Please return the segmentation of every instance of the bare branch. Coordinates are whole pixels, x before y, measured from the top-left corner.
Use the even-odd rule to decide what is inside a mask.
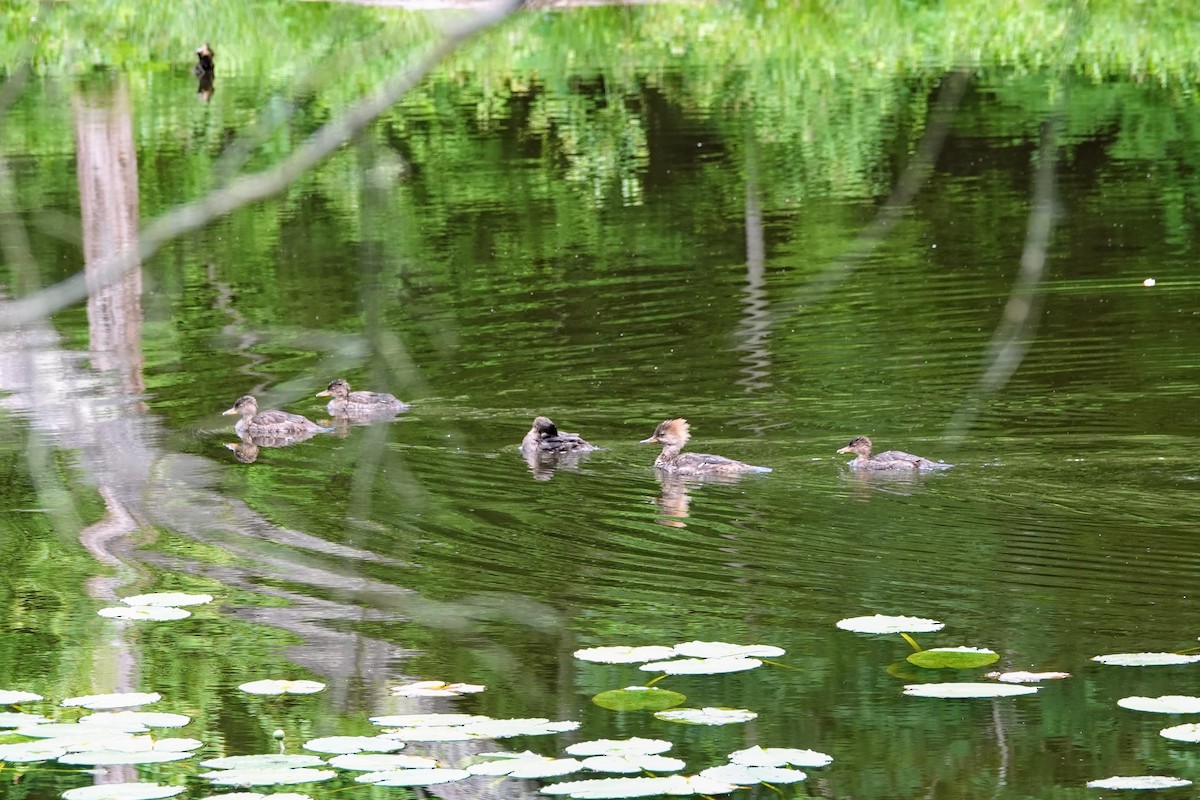
[[[415,86],[441,61],[472,36],[504,19],[523,5],[523,0],[502,0],[458,25],[447,29],[443,39],[418,61],[392,78],[373,94],[316,131],[313,136],[279,164],[260,173],[244,176],[198,200],[177,207],[145,226],[139,235],[139,247],[100,265],[85,278],[82,271],[59,283],[5,305],[0,313],[0,329],[16,328],[80,301],[93,289],[111,284],[125,272],[151,257],[165,244],[178,236],[200,229],[219,216],[280,193],[307,171],[325,159],[358,134]]]

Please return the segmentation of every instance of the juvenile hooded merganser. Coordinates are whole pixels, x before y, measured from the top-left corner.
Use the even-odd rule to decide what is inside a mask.
[[[578,434],[559,431],[554,423],[547,417],[537,416],[531,428],[521,442],[521,452],[526,455],[538,453],[551,454],[560,454],[591,451],[600,449],[584,440]]]
[[[948,468],[953,465],[940,462],[935,462],[925,458],[901,451],[888,451],[871,456],[872,442],[868,437],[860,436],[851,440],[848,445],[838,450],[838,454],[854,453],[858,456],[848,463],[850,467],[858,469],[879,470],[931,470]]]
[[[211,76],[214,72],[214,53],[208,43],[206,43],[197,49],[196,53],[198,61],[193,70],[194,74],[198,77],[209,75]]]
[[[333,397],[326,406],[329,414],[345,416],[358,416],[394,414],[412,407],[390,394],[365,391],[352,391],[348,382],[343,379],[336,379],[328,384],[326,389],[316,394],[317,397]]]
[[[679,475],[732,475],[753,472],[770,472],[771,468],[755,466],[720,456],[707,454],[691,453],[680,453],[690,437],[689,424],[684,418],[667,419],[658,425],[653,435],[639,443],[655,443],[662,444],[663,448],[653,464],[658,469]]]
[[[223,412],[223,415],[241,415],[235,427],[235,431],[240,435],[291,436],[307,433],[327,432],[333,429],[323,427],[300,415],[277,410],[258,411],[257,402],[253,396],[245,395],[238,399],[231,408]]]

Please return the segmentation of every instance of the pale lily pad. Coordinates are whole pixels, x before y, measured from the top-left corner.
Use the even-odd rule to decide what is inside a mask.
[[[741,658],[770,658],[782,656],[787,651],[778,647],[767,645],[742,645],[720,642],[691,641],[675,645],[673,649],[675,654],[691,658],[706,659]]]
[[[322,766],[327,762],[316,756],[296,754],[268,753],[260,754],[231,756],[214,758],[201,762],[199,766],[211,769],[235,769],[239,770],[262,769],[299,768]]]
[[[467,726],[423,726],[391,729],[382,734],[386,737],[405,742],[436,742],[465,741],[484,737],[473,734]]]
[[[907,661],[917,666],[928,669],[967,669],[980,667],[999,661],[999,654],[989,649],[961,646],[959,647],[933,648],[913,653],[907,656]]]
[[[986,698],[1023,695],[1036,693],[1040,687],[1023,685],[973,682],[961,683],[934,683],[905,685],[903,694],[911,696],[935,698]]]
[[[814,750],[787,748],[765,748],[755,746],[750,748],[730,753],[728,757],[732,763],[741,765],[781,767],[787,765],[802,767],[817,768],[826,766],[834,761],[831,756]]]
[[[186,790],[185,786],[164,786],[156,783],[130,782],[122,783],[96,784],[68,790],[62,793],[63,800],[155,800],[174,796]]]
[[[266,679],[241,684],[238,688],[242,691],[250,694],[263,695],[308,694],[320,692],[327,687],[324,683],[308,680],[280,680]]]
[[[113,727],[127,727],[178,728],[186,725],[192,720],[186,715],[162,712],[120,711],[118,712],[97,712],[80,717],[78,723],[85,725],[99,725]]]
[[[1014,671],[1005,673],[995,672],[989,673],[985,676],[1006,683],[1025,683],[1038,682],[1046,680],[1056,680],[1069,678],[1071,673],[1063,672],[1040,672]]]
[[[1200,655],[1186,655],[1164,652],[1145,652],[1141,653],[1123,653],[1102,655],[1094,657],[1090,660],[1109,665],[1137,667],[1146,666],[1160,666],[1179,665],[1200,662]]]
[[[413,697],[455,697],[484,691],[486,687],[482,685],[478,685],[462,683],[447,683],[440,681],[420,681],[392,688],[390,693],[394,696]]]
[[[458,781],[471,777],[471,773],[465,770],[457,769],[436,768],[432,769],[407,769],[368,773],[355,778],[356,782],[365,783],[381,786],[424,786],[440,784]]]
[[[202,741],[192,738],[163,738],[154,742],[153,749],[161,751],[191,751],[199,748],[204,745]]]
[[[683,760],[660,755],[638,754],[626,754],[624,755],[600,755],[588,757],[583,760],[582,765],[591,771],[628,774],[633,774],[645,771],[654,773],[665,772],[675,772],[683,769],[687,765]]]
[[[490,717],[480,715],[460,714],[434,714],[414,714],[381,716],[371,717],[370,721],[375,724],[381,726],[407,728],[460,726],[478,722],[489,721]]]
[[[15,690],[0,690],[0,705],[12,705],[21,703],[38,701],[44,699],[43,696],[35,693]]]
[[[170,621],[191,617],[191,612],[181,608],[157,606],[121,606],[119,607],[109,607],[98,610],[98,615],[109,618],[137,621]]]
[[[96,732],[92,734],[73,734],[54,740],[66,748],[68,752],[109,751],[128,753],[155,750],[153,737],[149,735],[136,735],[124,732],[106,730],[102,728],[93,728]]]
[[[215,785],[251,786],[262,785],[290,785],[321,782],[334,778],[337,773],[332,770],[305,768],[249,768],[239,769],[216,770],[198,775],[209,780]]]
[[[150,750],[129,752],[116,750],[94,750],[90,751],[68,753],[58,758],[59,763],[70,765],[101,766],[116,765],[162,763],[183,760],[192,757],[192,753],[184,751],[168,751]]]
[[[66,754],[67,750],[61,743],[53,739],[7,744],[0,744],[0,761],[6,762],[21,763],[33,762],[56,759]]]
[[[526,751],[519,753],[481,753],[477,757],[485,760],[469,765],[466,769],[471,775],[506,776],[518,779],[540,779],[565,775],[582,770],[584,764],[575,758],[553,758]]]
[[[759,783],[778,784],[786,784],[804,781],[807,777],[806,773],[800,770],[768,766],[756,766],[737,764],[729,764],[706,769],[699,773],[703,777],[724,782],[746,786]]]
[[[1200,723],[1188,723],[1170,727],[1160,730],[1160,735],[1166,738],[1177,741],[1195,743],[1200,742]]]
[[[465,726],[469,734],[475,737],[490,738],[507,738],[517,736],[533,736],[572,731],[578,728],[581,723],[574,721],[553,721],[543,718],[516,718],[514,719],[494,719]]]
[[[192,594],[177,592],[161,592],[157,593],[144,594],[122,598],[120,601],[130,606],[178,607],[205,604],[212,602],[213,596],[205,594]]]
[[[565,752],[578,756],[593,756],[608,755],[621,756],[654,755],[663,753],[671,749],[673,745],[670,741],[633,737],[632,738],[615,740],[609,739],[592,740],[574,743],[565,748]]]
[[[674,647],[652,645],[639,647],[621,646],[597,647],[578,650],[573,653],[574,657],[581,660],[603,663],[640,663],[671,658],[677,653]]]
[[[138,721],[126,720],[116,724],[110,723],[99,724],[95,723],[86,724],[80,723],[42,723],[16,729],[13,733],[33,738],[95,738],[118,733],[145,733],[148,729]]]
[[[1173,777],[1161,776],[1114,776],[1106,779],[1090,781],[1086,784],[1088,788],[1094,788],[1118,790],[1151,790],[1181,787],[1191,785],[1192,781]]]
[[[932,632],[940,630],[944,627],[944,623],[932,619],[904,616],[890,616],[878,614],[871,616],[864,616],[844,619],[837,622],[836,626],[841,629],[854,632],[876,634],[919,633]]]
[[[693,675],[729,673],[749,670],[762,666],[763,662],[757,659],[745,657],[718,657],[714,658],[690,658],[648,663],[639,667],[641,671],[660,672],[670,675]]]
[[[153,703],[161,700],[161,696],[158,692],[145,693],[130,692],[122,693],[101,694],[73,697],[62,700],[61,705],[65,707],[82,707],[94,710],[135,707]]]
[[[602,800],[608,798],[626,798],[662,795],[708,795],[727,794],[738,789],[736,785],[697,776],[676,776],[662,777],[609,778],[556,783],[542,788],[542,793],[554,795],[568,795],[579,800]]]
[[[703,725],[721,725],[746,722],[755,719],[758,715],[754,712],[744,709],[734,709],[710,707],[698,708],[676,709],[657,712],[653,715],[658,719],[686,724]]]
[[[5,728],[16,728],[48,722],[48,718],[42,715],[18,712],[0,712],[0,729]]]
[[[418,756],[372,753],[338,755],[329,760],[329,765],[339,768],[353,771],[374,772],[404,769],[429,769],[438,767],[439,763],[435,758],[424,756]]]
[[[1132,696],[1119,699],[1117,703],[1120,707],[1132,710],[1156,713],[1179,714],[1191,714],[1200,713],[1200,697],[1172,695],[1155,697]]]
[[[686,696],[680,693],[655,687],[631,686],[624,689],[609,690],[595,695],[591,700],[597,705],[608,710],[621,711],[657,711],[675,707],[686,701]]]
[[[312,751],[333,754],[350,754],[363,752],[386,753],[402,749],[405,745],[402,741],[378,736],[369,737],[365,736],[335,736],[315,738],[302,744],[304,748]]]

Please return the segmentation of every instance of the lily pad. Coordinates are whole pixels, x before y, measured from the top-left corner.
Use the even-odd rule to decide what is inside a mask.
[[[533,736],[572,731],[578,728],[581,723],[574,721],[553,721],[543,718],[517,718],[515,719],[493,719],[468,725],[466,729],[471,736],[485,738],[507,738],[517,736]]]
[[[142,723],[131,720],[123,720],[117,723],[43,723],[15,729],[14,734],[34,738],[88,738],[119,733],[143,733],[148,730]]]
[[[526,751],[519,753],[481,753],[476,758],[486,759],[470,765],[466,769],[471,775],[505,776],[517,779],[539,779],[562,776],[582,770],[584,766],[579,760],[572,758],[553,758]]]
[[[382,726],[406,728],[460,726],[478,722],[489,721],[490,717],[480,715],[460,714],[438,714],[414,714],[381,716],[371,717],[370,721],[376,725]]]
[[[663,772],[676,772],[685,768],[686,763],[680,759],[660,755],[640,754],[626,754],[622,755],[598,755],[585,758],[581,764],[588,769],[597,772],[632,774],[644,772],[658,773]]]
[[[414,697],[455,697],[484,691],[486,687],[482,685],[459,683],[447,683],[440,681],[421,681],[391,688],[392,696]]]
[[[768,766],[756,766],[737,764],[729,764],[706,769],[699,773],[703,777],[724,782],[746,786],[759,783],[780,784],[798,783],[807,779],[806,773],[800,770]]]
[[[63,707],[82,707],[94,710],[135,707],[153,703],[161,700],[161,696],[158,692],[144,693],[129,692],[91,695],[66,698],[60,702]]]
[[[238,688],[242,691],[251,694],[262,695],[311,694],[319,692],[327,688],[324,683],[308,680],[284,680],[266,679],[241,684]]]
[[[910,654],[906,660],[913,664],[926,669],[969,669],[983,666],[999,661],[999,654],[989,649],[969,647],[965,647],[933,648]]]
[[[757,659],[745,657],[717,657],[713,658],[689,658],[647,663],[638,668],[643,671],[660,672],[670,675],[685,675],[718,674],[745,671],[762,666],[763,662]]]
[[[1007,683],[1023,683],[1038,682],[1046,680],[1056,680],[1069,678],[1071,673],[1063,672],[1040,672],[1015,671],[1001,673],[997,672],[989,673],[984,677],[992,678]]]
[[[782,656],[787,651],[778,647],[767,645],[742,645],[720,642],[691,641],[675,645],[673,649],[675,654],[686,657],[703,659],[726,658],[770,658]]]
[[[1164,652],[1145,652],[1141,653],[1123,653],[1102,655],[1094,657],[1090,660],[1109,665],[1137,667],[1144,666],[1161,666],[1180,665],[1200,662],[1200,655],[1186,655]]]
[[[322,766],[326,761],[316,756],[297,754],[268,753],[262,754],[230,756],[211,759],[201,762],[199,766],[211,769],[236,769],[240,770],[259,769],[298,768]]]
[[[143,594],[122,598],[121,602],[131,606],[179,607],[211,603],[213,599],[212,595],[202,594],[192,594],[177,592],[161,592],[157,593]]]
[[[457,769],[435,768],[433,769],[407,769],[368,773],[355,778],[356,782],[365,783],[381,786],[427,786],[458,781],[471,777],[471,773],[465,770]]]
[[[676,776],[662,777],[609,778],[556,783],[542,788],[542,794],[565,795],[582,800],[602,800],[608,798],[626,798],[662,795],[708,795],[727,794],[738,789],[736,785],[697,776]]]
[[[675,707],[686,701],[686,695],[673,691],[654,687],[632,686],[624,689],[618,689],[601,692],[592,698],[593,703],[605,709],[617,711],[657,711]]]
[[[944,627],[944,623],[932,619],[904,616],[890,616],[878,614],[870,616],[864,616],[844,619],[837,622],[836,626],[841,629],[854,632],[873,634],[917,633],[934,632],[940,630]]]
[[[67,753],[66,749],[61,742],[51,739],[7,744],[0,744],[0,762],[27,763],[56,759]]]
[[[120,606],[99,609],[96,614],[104,617],[134,621],[171,621],[191,617],[191,612],[181,608],[154,606]]]
[[[1040,687],[1014,684],[964,682],[962,683],[934,683],[905,685],[903,694],[911,696],[937,698],[987,698],[1024,695],[1036,693]]]
[[[660,754],[671,749],[672,743],[665,740],[632,737],[632,738],[615,740],[609,739],[592,740],[574,743],[565,748],[565,752],[579,756],[617,755],[649,755]]]
[[[68,753],[58,758],[59,763],[70,765],[101,766],[116,765],[162,763],[183,760],[192,757],[192,753],[184,751],[168,751],[150,750],[129,752],[112,750],[91,751]]]
[[[0,705],[12,705],[21,703],[38,701],[44,699],[43,696],[35,693],[15,690],[0,690]]]
[[[364,752],[385,753],[396,751],[405,747],[404,742],[380,736],[335,736],[312,739],[303,744],[304,748],[312,751],[333,754],[348,754]]]
[[[198,775],[209,780],[215,785],[253,786],[260,785],[290,785],[321,782],[334,778],[337,773],[332,770],[305,768],[249,768],[239,769],[216,770]]]
[[[755,746],[750,748],[730,753],[728,757],[732,763],[749,766],[767,766],[780,767],[788,765],[812,768],[824,767],[833,762],[832,756],[814,750],[787,748],[765,748]]]
[[[1106,779],[1090,781],[1086,784],[1088,788],[1095,788],[1119,790],[1151,790],[1181,787],[1191,785],[1192,781],[1173,777],[1161,776],[1114,776]]]
[[[698,708],[676,709],[657,712],[653,716],[663,720],[687,724],[712,726],[747,722],[756,718],[757,713],[744,709],[734,709],[710,707]]]
[[[68,790],[62,793],[63,800],[155,800],[174,796],[186,790],[185,786],[165,786],[155,783],[129,782],[125,783],[96,784]]]
[[[48,722],[48,718],[42,715],[18,712],[0,712],[0,729],[5,728],[16,728]]]
[[[1156,713],[1179,714],[1191,714],[1200,713],[1200,697],[1173,695],[1153,697],[1132,696],[1119,699],[1117,703],[1120,707],[1132,710]]]
[[[128,711],[110,712],[101,711],[79,717],[78,723],[85,725],[99,725],[113,727],[126,727],[177,728],[185,726],[191,721],[190,717],[180,714],[161,712]]]
[[[487,738],[472,733],[468,726],[423,726],[391,729],[384,733],[385,737],[405,742],[437,742],[464,741],[482,738]]]
[[[341,754],[329,760],[329,765],[342,769],[354,771],[370,772],[389,771],[401,769],[424,769],[437,768],[440,764],[435,758],[424,756],[418,756],[376,753]]]
[[[574,657],[581,660],[602,663],[640,663],[671,658],[677,653],[674,647],[652,645],[639,647],[621,646],[597,647],[578,650],[573,653]]]
[[[1166,738],[1177,741],[1195,743],[1200,742],[1200,723],[1186,723],[1179,725],[1170,727],[1160,730],[1160,735]]]

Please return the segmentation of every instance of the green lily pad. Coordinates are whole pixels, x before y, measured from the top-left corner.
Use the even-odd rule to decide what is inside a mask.
[[[617,711],[659,711],[675,707],[686,701],[686,695],[669,690],[650,687],[629,687],[624,689],[609,690],[595,695],[592,699],[595,704],[605,709]]]
[[[913,653],[907,656],[907,661],[917,666],[928,669],[969,669],[988,665],[999,660],[999,654],[987,648],[957,647],[951,648],[934,648]]]

